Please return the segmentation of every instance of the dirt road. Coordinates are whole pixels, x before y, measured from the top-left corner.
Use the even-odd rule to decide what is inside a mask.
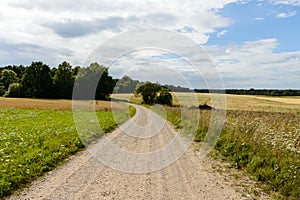
[[[194,151],[193,147],[189,147],[181,157],[167,166],[158,166],[161,162],[161,165],[167,164],[166,160],[177,156],[181,153],[176,152],[168,157],[161,156],[155,157],[140,157],[138,156],[146,155],[150,152],[157,152],[172,141],[176,133],[169,124],[164,122],[162,118],[144,107],[136,106],[137,112],[135,117],[110,134],[106,139],[112,144],[125,152],[130,152],[135,155],[132,157],[115,152],[107,143],[99,142],[86,150],[73,157],[64,165],[49,173],[45,176],[34,182],[31,187],[7,199],[198,199],[246,199],[234,189],[222,176],[214,171],[206,159],[200,159],[199,155]],[[96,158],[94,157],[99,154],[104,156]],[[98,160],[100,159],[107,163],[103,164]]]

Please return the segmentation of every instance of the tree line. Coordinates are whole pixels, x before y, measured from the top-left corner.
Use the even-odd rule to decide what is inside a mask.
[[[78,66],[74,67],[66,61],[64,61],[56,68],[52,68],[42,62],[33,62],[28,66],[18,65],[0,67],[0,96],[13,97],[40,98],[67,99],[72,99],[73,90],[82,90],[86,91],[90,90],[92,82],[98,81],[96,92],[90,91],[96,94],[94,99],[108,99],[113,92],[118,93],[137,93],[142,94],[144,103],[149,104],[157,103],[164,104],[170,104],[171,98],[169,94],[170,91],[177,92],[190,92],[189,88],[182,87],[178,86],[168,85],[163,86],[158,83],[142,82],[138,80],[134,80],[128,76],[124,76],[120,79],[114,79],[109,75],[108,68],[96,63],[92,63],[87,67],[82,67]],[[281,96],[300,96],[300,90],[293,90],[289,89],[285,90],[267,89],[226,89],[225,94],[256,95]],[[203,89],[194,89],[194,92],[205,93],[223,93],[225,90],[211,89],[213,90]],[[98,80],[101,75],[100,81]],[[91,98],[90,96],[85,98]]]
[[[40,98],[67,99],[75,98],[104,100],[109,99],[110,94],[114,93],[134,93],[142,95],[144,104],[153,104],[155,103],[167,105],[172,105],[172,96],[168,87],[179,90],[183,89],[178,86],[163,86],[158,83],[142,82],[133,79],[126,75],[119,79],[114,79],[110,76],[107,68],[97,63],[93,63],[86,67],[81,67],[79,66],[73,67],[68,62],[64,61],[56,68],[52,68],[42,62],[33,62],[28,66],[19,65],[0,67],[0,96],[11,97]],[[84,91],[83,95],[73,96],[73,91],[77,91],[75,90]],[[93,86],[94,83],[98,83],[95,90]]]
[[[249,89],[230,89],[222,90],[214,89],[210,90],[206,89],[194,89],[194,92],[201,93],[224,93],[224,90],[226,94],[248,95],[257,95],[276,96],[300,96],[300,90],[284,89],[285,90],[273,89],[256,89],[253,88]]]
[[[56,68],[52,68],[42,62],[33,62],[28,66],[18,65],[20,66],[6,66],[0,68],[0,96],[13,97],[40,98],[67,99],[72,99],[73,88],[80,89],[100,75],[102,75],[100,81],[98,82],[95,99],[107,99],[112,92],[117,81],[107,74],[109,69],[97,63],[93,63],[89,66],[84,68],[77,66],[73,68],[68,62],[64,61]],[[78,74],[79,69],[81,73]],[[74,85],[76,79],[76,84]]]

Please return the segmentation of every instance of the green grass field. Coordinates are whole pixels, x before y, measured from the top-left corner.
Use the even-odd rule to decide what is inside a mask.
[[[73,118],[73,114],[71,110],[62,110],[11,108],[0,108],[0,171],[0,196],[4,196],[10,194],[14,191],[25,186],[38,177],[51,170],[61,163],[66,158],[84,148],[84,147],[77,133]],[[126,105],[122,105],[114,112],[102,110],[97,111],[98,122],[102,128],[103,133],[97,133],[93,135],[94,138],[99,137],[103,134],[111,131],[117,127],[121,123],[125,121],[131,116],[128,115],[134,115],[135,109],[131,107],[128,114]],[[44,100],[39,100],[42,104]],[[90,142],[93,138],[89,138]]]

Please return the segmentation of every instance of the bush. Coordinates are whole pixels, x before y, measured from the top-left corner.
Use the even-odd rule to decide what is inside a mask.
[[[3,96],[5,93],[5,87],[4,86],[0,86],[0,96]]]
[[[167,88],[157,83],[146,82],[135,90],[135,94],[141,94],[143,99],[143,103],[150,105],[153,105],[154,103],[171,106],[172,104],[172,96]]]
[[[158,104],[171,106],[172,104],[172,96],[170,92],[167,90],[169,89],[163,88],[159,95],[159,96],[156,97],[155,102],[156,103]]]
[[[5,96],[10,97],[20,97],[21,95],[21,85],[18,83],[12,83],[11,85],[10,83],[7,93],[6,92]]]

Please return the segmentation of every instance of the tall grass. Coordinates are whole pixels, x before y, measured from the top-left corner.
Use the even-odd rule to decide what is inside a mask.
[[[224,157],[232,162],[236,168],[245,168],[255,177],[257,181],[263,181],[269,185],[271,191],[277,191],[282,194],[282,195],[291,199],[300,199],[300,148],[296,144],[296,140],[300,137],[299,115],[288,113],[242,112],[239,111],[235,112],[229,112],[226,126],[224,129],[222,134],[217,143],[216,148]]]

